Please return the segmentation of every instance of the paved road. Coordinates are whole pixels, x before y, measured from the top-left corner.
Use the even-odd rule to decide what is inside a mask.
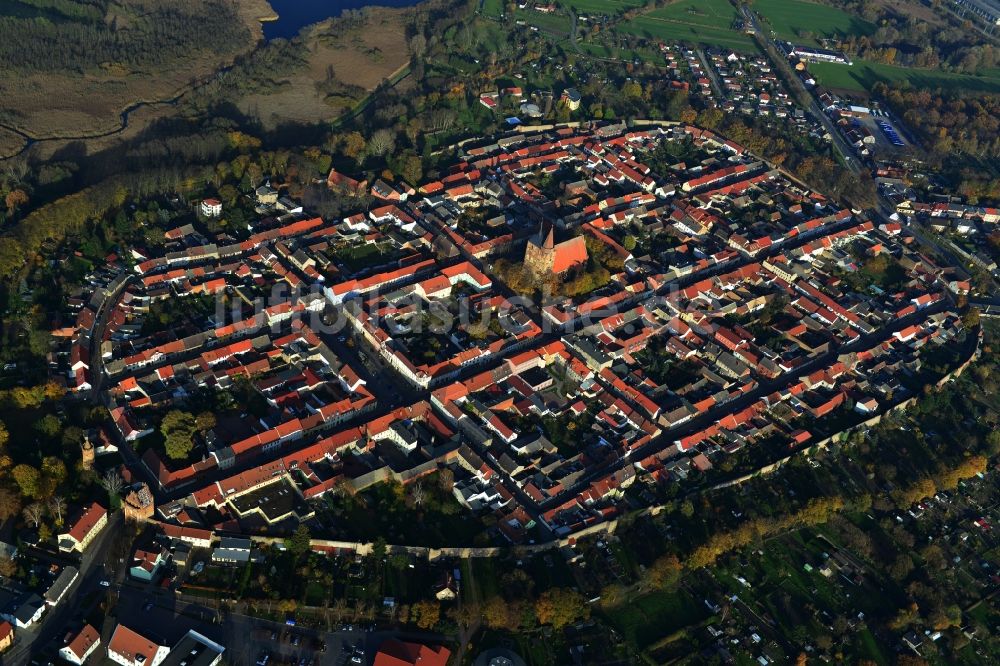
[[[135,278],[135,274],[129,273],[121,283],[111,292],[106,297],[101,303],[99,311],[96,315],[95,324],[91,332],[90,343],[90,368],[92,383],[90,397],[95,400],[100,394],[105,376],[103,358],[101,351],[101,346],[108,319],[124,290]]]
[[[27,663],[29,656],[52,646],[61,640],[70,622],[80,619],[86,614],[81,607],[82,596],[94,590],[102,589],[97,583],[106,575],[102,566],[106,558],[109,547],[122,529],[123,524],[122,513],[118,511],[110,515],[108,523],[91,544],[83,555],[78,565],[79,575],[56,607],[47,611],[40,622],[40,626],[29,631],[18,631],[15,645],[7,652],[0,656],[0,665],[17,665]]]
[[[946,304],[940,303],[899,319],[869,335],[863,335],[853,342],[833,349],[826,353],[814,357],[801,366],[793,373],[783,375],[773,380],[760,381],[757,387],[736,399],[709,410],[682,424],[662,431],[661,435],[642,447],[633,451],[629,457],[621,459],[611,465],[589,471],[581,477],[577,484],[565,492],[538,505],[540,512],[557,506],[582,489],[593,480],[671,447],[675,441],[696,433],[715,423],[728,414],[745,408],[763,397],[797,382],[799,378],[830,365],[839,355],[868,349],[891,337],[893,333],[946,308]]]
[[[445,637],[440,634],[424,632],[408,633],[381,631],[366,631],[358,627],[328,631],[298,626],[294,627],[237,613],[229,613],[223,624],[226,644],[231,646],[227,662],[233,666],[251,666],[265,652],[271,655],[269,665],[282,662],[298,664],[304,659],[320,666],[349,666],[355,651],[360,648],[361,666],[368,666],[373,663],[375,653],[382,642],[391,638],[398,638],[435,643],[445,642]],[[319,648],[325,643],[325,651]],[[296,636],[299,644],[294,645]]]
[[[456,603],[460,612],[466,602],[465,590],[468,590],[469,602],[474,608],[479,606],[480,602],[478,591],[474,576],[475,565],[470,560],[466,578],[460,581]],[[464,664],[464,654],[472,639],[478,632],[481,625],[481,619],[478,613],[473,616],[469,626],[458,625],[458,647],[454,659],[455,664]]]
[[[703,50],[699,48],[696,53],[706,74],[709,78],[715,94],[720,101],[727,99],[714,67],[710,63]]]
[[[799,98],[809,100],[809,111],[820,120],[831,137],[835,148],[841,155],[844,162],[853,173],[861,174],[861,164],[855,156],[853,151],[843,138],[829,116],[825,113],[812,92],[808,90],[804,84],[791,68],[787,59],[782,56],[780,51],[772,39],[768,30],[762,28],[755,13],[748,7],[744,6],[741,10],[745,19],[750,23],[758,39],[765,47],[765,53],[776,67],[782,71],[784,76]]]
[[[846,221],[826,226],[808,234],[802,234],[792,243],[774,246],[752,258],[743,255],[729,263],[679,278],[664,285],[654,296],[667,297],[697,281],[739,268],[753,262],[759,262],[779,252],[786,252],[809,241],[818,235],[832,233],[851,226],[856,221]],[[597,467],[588,474],[583,481],[539,506],[509,475],[502,470],[496,460],[485,448],[472,445],[477,454],[489,463],[507,490],[514,495],[536,521],[545,508],[558,505],[577,493],[597,476],[622,467],[630,459],[623,459],[611,467]],[[393,388],[383,386],[379,389],[383,398],[374,410],[337,425],[338,430],[365,423],[389,413],[394,409],[430,397],[430,391],[416,389],[401,379],[389,383]],[[240,462],[233,468],[212,470],[198,478],[201,484],[224,478],[273,460],[274,454],[264,454]],[[565,333],[579,329],[580,322],[574,319],[564,326],[534,338],[526,348],[538,348],[561,338]],[[463,368],[454,381],[460,381],[497,367],[506,361],[496,356],[483,363]],[[195,487],[189,487],[168,491],[160,491],[155,479],[149,478],[158,503],[186,497]],[[123,455],[131,468],[148,477],[148,473],[139,462],[128,444],[122,443]],[[640,294],[619,304],[617,311],[625,311],[650,298],[650,294]],[[470,261],[499,285],[497,278],[483,262],[471,255],[464,255],[460,258]],[[343,351],[349,359],[358,349],[349,349],[335,337],[332,341],[335,351]],[[386,376],[397,377],[368,349],[365,356],[378,364]],[[734,409],[733,402],[711,413],[716,419]],[[671,446],[670,441],[657,439],[660,448]],[[529,308],[538,320],[542,316],[536,307]],[[515,295],[498,285],[502,293],[509,298]],[[321,437],[327,428],[312,435]],[[372,384],[387,384],[377,381]],[[543,527],[543,538],[547,536]]]
[[[496,458],[483,447],[470,445],[493,469],[496,476],[510,493],[514,495],[532,518],[543,528],[542,539],[549,538],[548,530],[539,519],[540,515],[549,509],[564,503],[584,489],[591,481],[619,469],[651,454],[673,446],[673,440],[686,436],[690,432],[676,432],[672,429],[665,432],[641,449],[629,456],[605,465],[595,466],[580,478],[576,484],[563,490],[560,494],[539,503],[532,498],[500,467]],[[778,253],[785,253],[808,242],[819,234],[827,234],[842,230],[857,223],[853,220],[833,224],[796,238],[795,242],[772,247],[752,258],[742,255],[731,263],[677,279],[666,284],[652,296],[669,298],[681,289],[701,280],[723,273],[735,270],[754,262],[759,262]],[[688,429],[691,424],[703,427],[744,406],[737,400],[702,415],[695,421],[684,424],[683,429]],[[579,321],[574,319],[556,332],[540,336],[532,347],[538,347],[560,338],[566,332],[577,330]],[[650,294],[640,294],[619,304],[616,311],[623,312],[650,298]],[[820,360],[813,360],[810,370],[819,367]],[[783,376],[789,383],[795,378]],[[749,395],[759,396],[756,392],[743,397],[745,401]],[[808,373],[803,369],[801,374]]]
[[[966,268],[966,263],[950,249],[940,243],[924,230],[922,225],[918,222],[911,222],[906,225],[907,230],[920,242],[926,246],[931,248],[934,252],[945,259],[953,269],[954,267],[961,277],[968,279],[970,275]]]
[[[668,429],[659,437],[627,458],[590,470],[576,485],[539,505],[526,495],[518,484],[500,469],[494,458],[485,449],[476,452],[490,463],[507,489],[514,495],[536,520],[541,512],[565,501],[577,493],[595,478],[621,468],[635,460],[673,446],[673,442],[749,404],[754,400],[794,381],[799,376],[829,363],[835,354],[855,350],[872,343],[875,338],[884,339],[910,321],[902,320],[879,332],[879,336],[864,336],[856,342],[812,359],[793,376],[784,376],[774,380],[761,382],[758,388],[740,398],[701,415],[679,427]],[[334,351],[360,369],[364,368],[371,387],[379,401],[374,410],[338,425],[339,429],[361,424],[384,415],[394,409],[429,397],[430,392],[405,385],[405,381],[388,382],[378,381],[379,376],[392,376],[382,360],[366,349],[366,362],[360,362],[357,348],[350,348],[334,334],[323,337]],[[696,281],[764,259],[778,252],[785,252],[806,242],[819,233],[825,234],[845,228],[854,221],[831,225],[812,234],[799,237],[795,243],[774,247],[752,258],[741,256],[731,263],[675,280],[666,285],[655,295],[666,296]],[[257,466],[274,456],[270,455],[244,461],[235,468],[216,471],[199,480],[205,482]],[[534,338],[527,348],[536,348],[558,339],[567,331],[574,330],[578,322],[572,321],[567,326]],[[457,381],[496,367],[504,361],[500,358],[494,358],[484,363],[464,368],[458,374]],[[122,444],[123,454],[130,467],[148,476],[129,446]],[[158,502],[184,497],[191,492],[191,487],[168,492],[156,491]],[[507,291],[483,262],[472,256],[462,257],[493,278],[502,294]],[[625,311],[650,296],[643,294],[620,304],[618,311]],[[102,336],[107,313],[103,312],[95,329],[95,338]],[[540,319],[540,312],[534,307],[530,310]],[[151,479],[153,488],[158,488],[155,479]],[[323,435],[322,430],[312,435]]]

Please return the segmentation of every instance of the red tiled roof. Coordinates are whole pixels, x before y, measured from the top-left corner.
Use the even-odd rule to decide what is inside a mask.
[[[198,540],[204,540],[211,541],[213,537],[213,532],[209,530],[186,526],[164,523],[160,525],[164,534],[169,537],[187,541]]]
[[[375,657],[374,666],[432,666],[446,666],[451,651],[442,646],[432,648],[423,644],[404,642],[391,639],[382,643]]]
[[[69,535],[79,542],[83,541],[86,536],[106,514],[106,509],[96,502],[92,502],[90,506],[84,508],[83,512],[69,530]]]
[[[553,271],[556,273],[562,273],[579,264],[585,263],[588,257],[585,239],[583,236],[578,236],[558,244],[555,248],[553,262]]]
[[[108,651],[116,653],[131,662],[135,661],[135,655],[142,655],[148,663],[152,660],[160,646],[123,625],[118,625],[115,630],[108,645]]]

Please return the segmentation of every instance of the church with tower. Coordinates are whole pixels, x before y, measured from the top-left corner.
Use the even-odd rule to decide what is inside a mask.
[[[553,226],[543,224],[536,235],[529,239],[525,251],[524,264],[532,274],[543,279],[551,275],[562,275],[578,267],[586,265],[588,258],[588,254],[584,236],[577,236],[558,243],[555,242],[555,231]]]

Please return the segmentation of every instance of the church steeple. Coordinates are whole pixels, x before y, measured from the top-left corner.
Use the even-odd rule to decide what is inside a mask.
[[[548,224],[544,221],[540,221],[537,235],[533,241],[538,247],[549,250],[554,249],[554,225]]]
[[[554,249],[554,227],[550,225],[548,232],[542,245],[543,249],[550,250]]]

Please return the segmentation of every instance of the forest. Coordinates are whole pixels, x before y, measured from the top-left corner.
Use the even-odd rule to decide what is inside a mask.
[[[984,163],[995,163],[1000,156],[1000,95],[962,96],[953,93],[892,87],[879,82],[872,92],[885,100],[919,136],[931,165],[950,172],[956,191],[971,203],[1000,198],[1000,180],[990,168],[984,168]]]
[[[882,3],[867,2],[863,0],[831,0],[831,4],[853,15],[859,16],[879,26],[872,35],[853,35],[843,41],[841,47],[849,53],[879,62],[929,68],[940,67],[952,71],[973,74],[982,73],[995,67],[1000,61],[1000,50],[982,40],[970,23],[964,22],[942,10],[933,13],[933,21],[894,9]]]
[[[940,160],[952,152],[960,152],[991,157],[1000,156],[1000,95],[987,95],[969,97],[924,90],[904,89],[878,84],[872,93],[887,100],[894,109],[898,110],[908,124],[919,131],[928,151]]]

